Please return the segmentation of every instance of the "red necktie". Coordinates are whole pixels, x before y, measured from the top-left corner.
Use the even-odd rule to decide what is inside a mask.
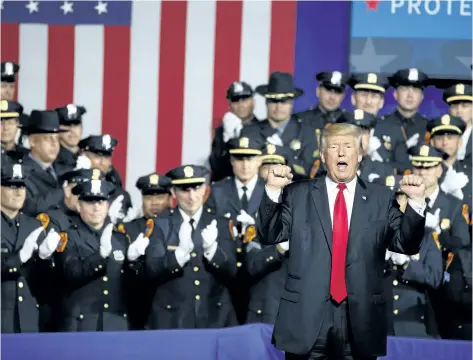
[[[331,270],[330,293],[333,299],[338,303],[342,302],[347,296],[345,273],[346,254],[347,250],[348,236],[348,220],[347,209],[345,199],[343,192],[346,188],[346,184],[338,184],[337,187],[339,190],[335,202],[333,217],[333,228],[332,251],[332,265]]]

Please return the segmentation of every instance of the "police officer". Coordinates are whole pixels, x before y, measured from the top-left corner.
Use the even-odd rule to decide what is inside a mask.
[[[92,180],[78,184],[72,189],[73,193],[79,197],[79,211],[81,220],[78,225],[60,233],[61,239],[60,247],[56,255],[56,260],[64,280],[66,291],[64,298],[60,327],[62,331],[119,331],[128,329],[128,323],[125,296],[126,272],[126,258],[129,242],[125,235],[117,231],[107,217],[110,195],[114,190],[114,185],[108,181],[98,180]]]
[[[447,193],[467,203],[471,203],[471,183],[472,177],[471,168],[472,164],[468,160],[458,161],[457,155],[462,145],[462,134],[465,132],[466,124],[461,118],[446,114],[429,122],[428,128],[431,138],[430,143],[435,147],[445,152],[447,157],[443,164],[443,173],[439,181],[442,190]]]
[[[43,228],[39,221],[20,212],[26,197],[25,180],[25,175],[23,166],[19,164],[4,164],[1,169],[1,210],[2,216],[1,223],[2,229],[1,252],[2,274],[1,283],[2,299],[1,304],[2,326],[2,333],[39,332],[39,323],[36,296],[40,279],[38,270],[42,265],[37,252],[39,244],[44,238]]]
[[[339,71],[331,71],[327,72],[321,72],[316,75],[316,79],[318,82],[318,86],[316,89],[316,95],[320,102],[314,107],[296,114],[299,118],[308,123],[313,130],[319,129],[323,129],[326,125],[335,123],[344,110],[340,109],[341,104],[344,98],[347,81],[347,77]]]
[[[204,208],[205,183],[209,172],[202,166],[185,165],[171,170],[165,175],[172,179],[172,193],[176,198],[178,206],[167,218],[160,221],[160,226],[156,228],[148,242],[142,236],[134,242],[128,256],[131,261],[142,259],[140,255],[145,254],[141,272],[150,280],[158,281],[158,287],[154,296],[147,326],[150,329],[195,328],[210,328],[231,326],[237,324],[228,285],[237,273],[237,267],[235,243],[230,232],[228,220],[215,215]]]
[[[384,120],[393,123],[396,127],[400,127],[406,139],[406,144],[408,148],[425,142],[425,136],[427,128],[428,119],[418,113],[421,104],[424,96],[423,91],[428,84],[429,78],[424,72],[416,68],[402,69],[394,74],[391,79],[391,84],[394,89],[394,97],[397,103],[397,108],[395,112],[386,116]],[[405,168],[409,167],[409,163],[405,163]]]
[[[434,314],[428,298],[428,291],[439,288],[442,284],[443,270],[442,257],[437,233],[427,229],[419,253],[412,256],[387,251],[386,259],[389,261],[391,269],[394,330],[394,336],[425,338],[438,336]],[[401,193],[397,197],[401,211],[405,210],[407,203],[407,197]]]
[[[91,167],[99,169],[106,174],[106,179],[115,186],[115,192],[109,199],[111,203],[109,210],[109,214],[111,221],[115,224],[122,222],[127,222],[135,218],[135,210],[132,206],[131,198],[128,192],[123,189],[122,180],[117,170],[113,167],[112,160],[113,151],[118,144],[116,139],[108,134],[92,135],[80,141],[78,145],[81,150],[81,154],[86,156],[91,162]]]
[[[239,137],[242,128],[249,125],[259,123],[253,112],[255,105],[254,97],[254,92],[251,86],[245,82],[236,81],[232,83],[228,88],[226,97],[229,102],[229,111],[223,116],[222,125],[216,128],[212,145],[211,153],[209,160],[212,172],[212,181],[218,181],[228,176],[233,175],[229,160],[226,143],[231,139]]]
[[[472,103],[473,99],[472,90],[472,86],[467,84],[458,83],[448,88],[444,91],[443,98],[445,102],[449,105],[449,113],[453,116],[459,117],[465,122],[466,126],[462,136],[462,143],[457,153],[457,159],[471,166],[472,162],[472,138],[471,134],[472,130],[472,119],[473,115],[472,110]]]
[[[86,113],[86,109],[82,106],[78,106],[73,104],[69,104],[65,107],[55,108],[59,115],[60,123],[60,128],[67,131],[60,134],[60,150],[57,158],[56,163],[60,165],[64,172],[72,170],[76,167],[79,151],[78,145],[82,135],[82,116]]]
[[[59,181],[60,168],[54,164],[59,152],[59,133],[64,132],[59,125],[59,117],[56,111],[41,111],[35,110],[30,114],[31,122],[27,129],[31,151],[23,160],[24,165],[28,168],[28,175],[26,179],[27,195],[24,207],[24,212],[35,216],[38,214],[59,206],[63,202],[64,196],[64,192],[62,186]]]
[[[396,169],[398,173],[402,173],[406,168],[409,163],[406,140],[402,132],[401,127],[387,121],[385,117],[381,117],[377,122],[373,137],[373,144],[371,147],[376,149],[384,163],[389,164]],[[383,76],[373,73],[355,74],[350,78],[349,83],[354,91],[351,97],[351,101],[354,107],[377,116],[379,112],[384,106],[384,96],[386,91],[389,87],[389,80]]]
[[[28,150],[21,146],[16,144],[15,140],[16,134],[19,128],[19,119],[23,111],[22,105],[15,101],[11,100],[0,100],[0,116],[2,125],[1,128],[1,142],[2,160],[9,162],[22,162],[23,157],[28,153]]]
[[[261,143],[271,143],[275,145],[284,146],[288,147],[292,154],[292,168],[295,179],[308,178],[310,170],[315,160],[319,156],[315,134],[313,133],[312,129],[299,118],[292,114],[294,100],[303,95],[303,91],[293,86],[293,78],[290,73],[272,72],[268,85],[261,85],[256,88],[256,92],[265,97],[268,115],[268,119],[242,129],[241,136],[255,137],[260,139]]]
[[[14,97],[16,90],[16,75],[20,69],[19,65],[13,62],[9,61],[4,61],[6,62],[1,62],[1,70],[0,68],[1,75],[1,94],[0,99],[10,101],[14,99]]]

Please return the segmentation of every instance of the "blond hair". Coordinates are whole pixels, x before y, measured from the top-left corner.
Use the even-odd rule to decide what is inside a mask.
[[[320,147],[320,152],[322,152],[326,149],[327,139],[335,136],[346,135],[350,135],[354,136],[357,146],[361,151],[362,147],[362,132],[361,128],[355,125],[347,123],[337,123],[329,126],[324,129],[322,133]]]

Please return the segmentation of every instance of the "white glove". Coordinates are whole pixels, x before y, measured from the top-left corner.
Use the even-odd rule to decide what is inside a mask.
[[[386,250],[385,257],[385,261],[387,261],[391,258],[394,253],[388,250]]]
[[[444,180],[440,187],[446,193],[456,197],[461,200],[463,200],[463,193],[461,189],[466,186],[469,181],[468,177],[464,173],[460,172],[456,172],[453,168],[449,168],[447,172]]]
[[[179,232],[179,246],[175,250],[175,254],[176,260],[182,268],[190,259],[190,253],[194,250],[194,245],[192,239],[192,227],[189,222],[182,222]]]
[[[78,157],[76,163],[75,170],[84,169],[90,169],[92,165],[91,162],[91,161],[87,156],[81,155],[79,156]]]
[[[438,230],[440,221],[440,208],[439,208],[434,212],[436,213],[432,214],[429,212],[426,213],[426,215],[425,226],[431,229]]]
[[[39,247],[39,257],[44,260],[49,258],[56,250],[61,238],[59,234],[57,233],[55,229],[51,229],[47,235],[45,239]]]
[[[140,233],[134,242],[128,247],[127,256],[130,261],[134,261],[145,254],[145,252],[149,244],[149,238],[145,237],[143,233]]]
[[[378,174],[372,173],[368,175],[368,182],[372,182],[376,179],[380,177]]]
[[[236,220],[241,223],[242,223],[242,231],[243,235],[246,231],[246,228],[251,225],[255,225],[255,220],[247,213],[243,210],[241,210],[240,215],[237,216]]]
[[[142,209],[143,208],[137,207],[130,207],[127,212],[126,216],[124,217],[122,221],[125,223],[129,222],[137,218],[141,217]]]
[[[231,112],[227,112],[223,117],[223,135],[224,141],[225,143],[229,141],[231,139],[239,137],[241,130],[243,127],[241,119],[233,113]]]
[[[209,251],[213,246],[217,245],[218,230],[217,227],[217,221],[214,219],[202,232],[203,243],[203,247],[204,251]]]
[[[103,231],[100,240],[100,254],[103,258],[107,258],[110,254],[112,250],[112,242],[111,244],[113,229],[113,224],[108,224]]]
[[[381,142],[378,137],[374,136],[371,134],[369,141],[367,152],[367,155],[370,155],[378,150],[381,146]],[[374,129],[372,129],[371,132],[372,134],[374,131]]]
[[[289,241],[286,241],[278,244],[280,248],[281,249],[285,251],[288,251],[289,249]]]
[[[109,208],[108,214],[112,223],[116,224],[118,220],[124,218],[124,215],[122,211],[122,207],[124,198],[124,194],[121,194],[112,202]]]
[[[413,147],[417,145],[419,140],[419,133],[416,133],[407,140],[406,143],[407,148],[409,148]]]
[[[393,264],[401,266],[410,261],[410,257],[406,255],[398,253],[393,253],[391,257],[391,262],[392,260]]]
[[[379,151],[375,151],[369,155],[370,159],[373,161],[384,162],[383,158],[381,156],[378,152]]]
[[[271,144],[278,146],[284,146],[281,138],[278,133],[276,133],[271,136],[266,138],[266,141]]]
[[[43,230],[43,227],[41,226],[30,233],[25,240],[23,245],[20,251],[19,252],[19,256],[22,263],[24,263],[28,261],[32,256],[34,251],[38,249],[37,241],[39,236]]]

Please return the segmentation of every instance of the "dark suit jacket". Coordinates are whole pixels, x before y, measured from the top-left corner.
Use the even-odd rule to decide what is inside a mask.
[[[279,349],[296,354],[307,354],[317,339],[327,307],[331,306],[329,294],[331,266],[332,230],[325,176],[312,180],[296,182],[284,188],[281,203],[273,203],[265,193],[260,206],[257,225],[258,237],[263,244],[273,244],[290,240],[290,254],[288,260],[288,275],[282,292],[280,306],[273,335],[273,342]],[[387,248],[397,252],[412,255],[418,253],[424,232],[425,219],[408,206],[404,215],[400,211],[393,193],[382,185],[366,183],[359,179],[356,187],[349,235],[346,264],[346,280],[348,296],[349,321],[353,334],[353,347],[362,354],[374,356],[386,355],[387,329],[387,312],[385,286],[383,274],[385,253]]]

